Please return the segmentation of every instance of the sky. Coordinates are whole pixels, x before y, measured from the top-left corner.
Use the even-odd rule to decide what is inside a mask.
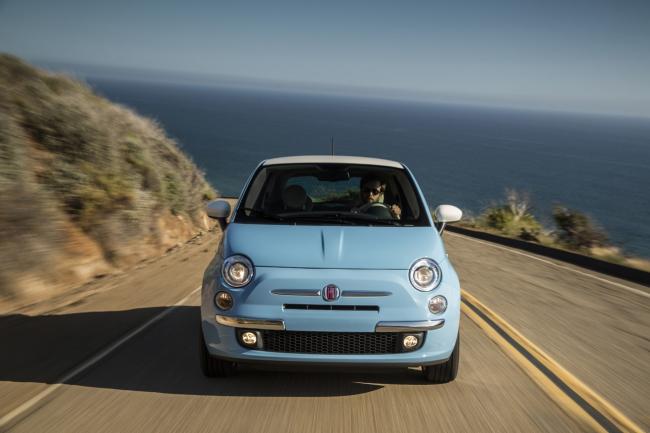
[[[40,65],[63,64],[82,71],[99,71],[117,76],[162,77],[200,82],[228,80],[333,92],[372,94],[378,96],[572,111],[597,112],[650,117],[650,1],[551,0],[397,1],[317,1],[121,0],[0,0],[0,49]]]

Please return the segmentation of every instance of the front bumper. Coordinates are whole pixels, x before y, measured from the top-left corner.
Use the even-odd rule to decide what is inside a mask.
[[[449,357],[455,343],[458,331],[446,326],[432,325],[425,325],[429,327],[438,326],[435,330],[419,331],[423,326],[411,327],[400,325],[397,329],[392,323],[390,330],[376,333],[380,335],[390,332],[397,332],[405,334],[417,334],[425,337],[422,344],[417,350],[398,353],[372,354],[335,354],[279,352],[246,348],[238,341],[238,332],[246,330],[255,331],[256,329],[250,326],[251,322],[247,320],[247,327],[232,327],[203,321],[203,334],[208,350],[212,356],[222,359],[243,363],[295,364],[312,365],[359,365],[385,367],[434,365],[446,361]],[[282,331],[278,329],[272,332],[297,332],[295,331]],[[262,333],[268,329],[261,329]]]
[[[318,269],[280,268],[260,268],[253,283],[244,289],[232,289],[222,283],[219,278],[205,280],[202,293],[202,327],[206,346],[213,357],[239,362],[323,365],[404,366],[431,365],[446,361],[451,355],[458,335],[460,315],[460,292],[456,278],[450,278],[432,292],[419,292],[409,285],[407,271],[393,270],[338,270],[334,272]],[[413,351],[396,353],[348,354],[299,353],[252,349],[241,346],[237,333],[246,329],[277,332],[352,333],[423,333],[424,339],[420,347]],[[328,303],[308,290],[315,291],[331,282],[339,286],[344,294],[336,303]],[[214,306],[214,294],[222,289],[232,294],[235,302],[232,310],[223,313]],[[444,295],[448,301],[447,312],[438,316],[428,312],[427,301],[433,295]],[[296,309],[286,308],[296,304],[308,304],[375,307],[349,310]],[[451,270],[446,275],[455,275]]]

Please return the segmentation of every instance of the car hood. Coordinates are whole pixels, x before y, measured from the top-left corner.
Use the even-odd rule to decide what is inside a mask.
[[[275,225],[238,224],[233,223],[228,226],[224,243],[224,256],[235,254],[243,254],[250,258],[256,266],[270,267],[323,268],[354,269],[409,269],[412,263],[419,258],[428,257],[440,262],[446,257],[443,244],[434,227],[386,227]]]

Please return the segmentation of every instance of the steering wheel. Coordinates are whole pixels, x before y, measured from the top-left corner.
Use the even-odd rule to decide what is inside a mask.
[[[392,212],[391,207],[384,203],[375,202],[365,204],[358,209],[360,213],[368,214],[375,216],[379,219],[393,219],[394,217]]]
[[[370,208],[377,207],[382,207],[390,210],[390,206],[384,203],[378,202],[371,202],[363,205],[358,208],[360,212],[364,213],[368,211]]]

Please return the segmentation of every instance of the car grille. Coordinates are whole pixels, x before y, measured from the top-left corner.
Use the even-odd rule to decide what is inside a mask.
[[[275,331],[267,330],[262,332],[263,350],[275,352],[325,354],[389,354],[401,352],[399,333],[328,332],[288,331]]]

